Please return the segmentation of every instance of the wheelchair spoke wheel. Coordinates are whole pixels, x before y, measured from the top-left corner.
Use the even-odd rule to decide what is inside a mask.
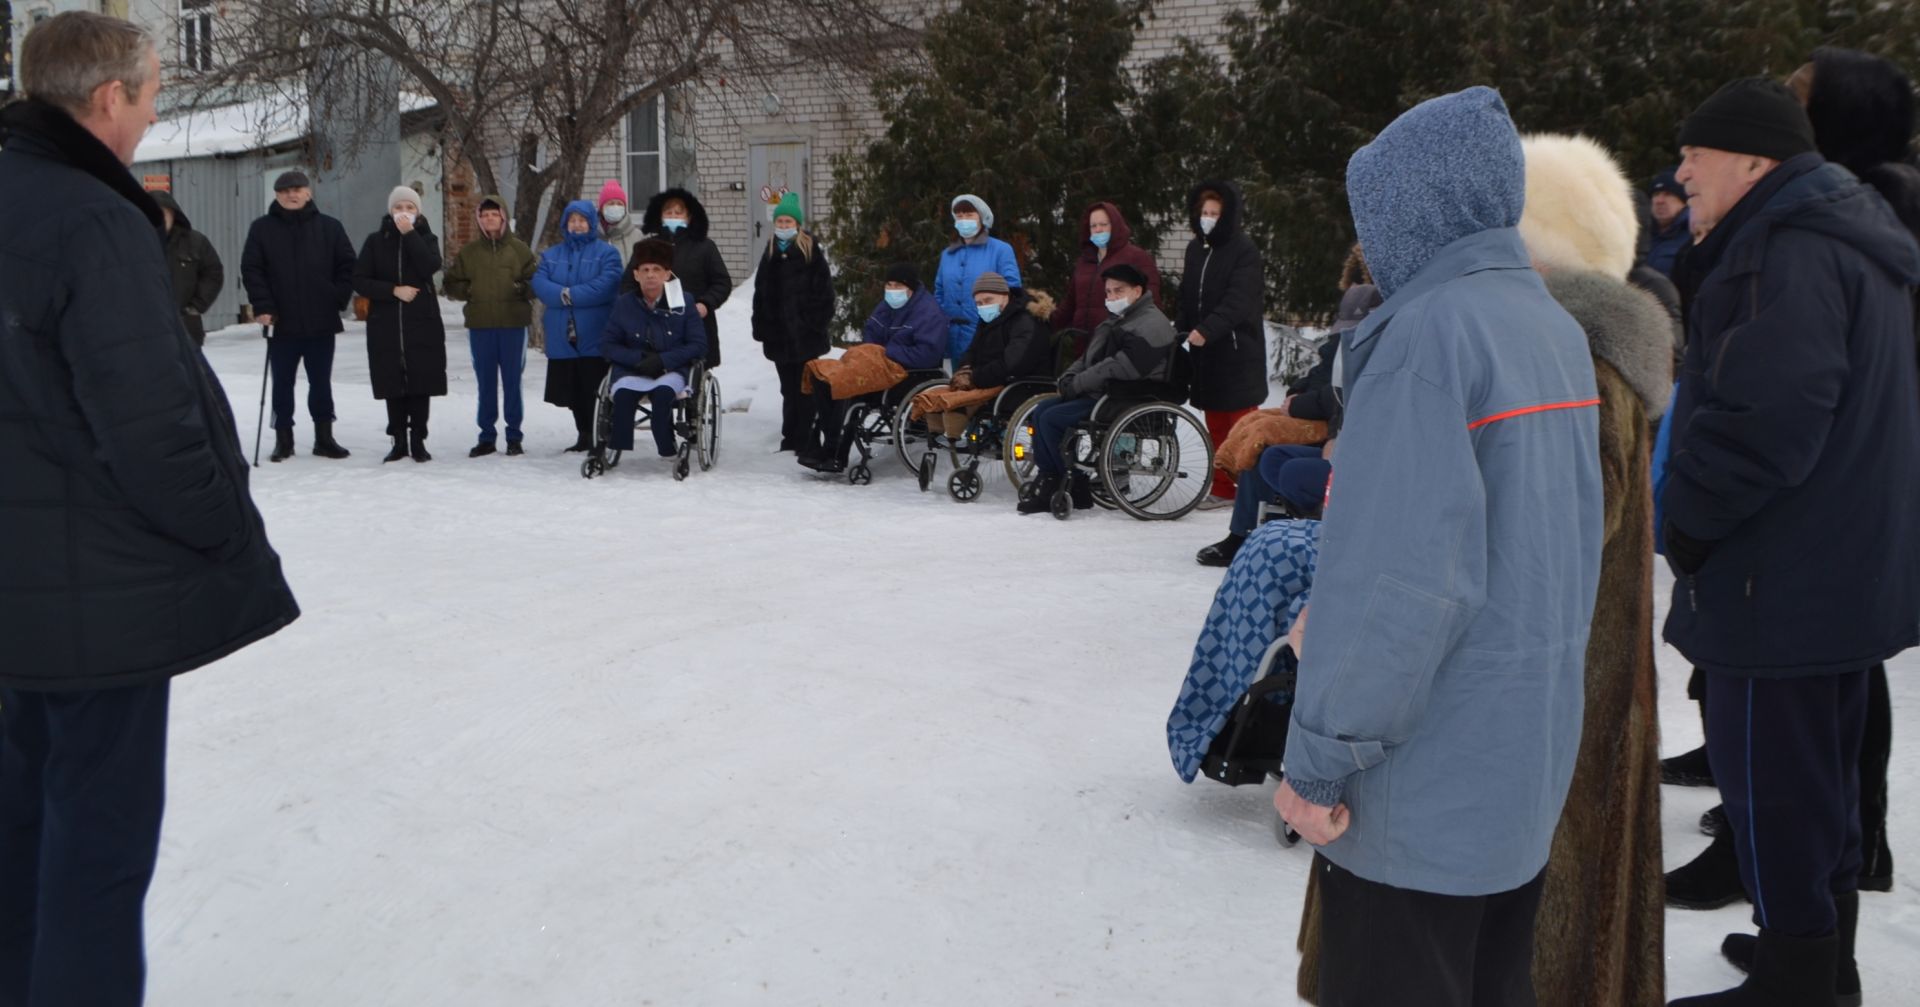
[[[1001,454],[1004,468],[1016,494],[1023,492],[1026,486],[1034,477],[1035,466],[1032,443],[1033,432],[1028,421],[1030,414],[1041,402],[1058,397],[1056,393],[1047,392],[1037,395],[1023,403],[1013,414],[1006,426]]]
[[[696,425],[698,462],[702,471],[710,470],[718,460],[721,419],[721,388],[716,378],[708,371],[703,373],[696,408]]]
[[[922,458],[928,447],[929,431],[924,420],[910,420],[912,400],[921,393],[946,387],[949,379],[941,377],[928,379],[912,386],[885,415],[891,427],[891,437],[900,462],[907,471],[917,476]]]
[[[984,481],[976,464],[955,470],[948,480],[949,493],[954,500],[961,502],[969,502],[979,497],[984,486]]]
[[[847,477],[850,485],[863,485],[870,484],[872,480],[872,473],[870,467],[864,463],[857,463],[847,469]]]
[[[1105,490],[1118,508],[1140,520],[1175,520],[1194,509],[1207,494],[1212,476],[1212,445],[1204,426],[1184,409],[1164,403],[1146,403],[1127,410],[1109,427],[1098,456],[1099,487]]]
[[[938,463],[938,453],[930,448],[924,452],[917,469],[918,486],[922,492],[926,492],[931,486]]]

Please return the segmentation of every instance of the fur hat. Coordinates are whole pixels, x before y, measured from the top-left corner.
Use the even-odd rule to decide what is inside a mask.
[[[1585,270],[1623,281],[1634,265],[1639,228],[1632,186],[1610,154],[1595,142],[1582,136],[1535,134],[1522,138],[1525,167],[1525,206],[1518,228],[1535,262],[1551,270]]]
[[[673,269],[674,247],[670,241],[655,237],[637,243],[634,247],[628,271],[633,272],[643,265],[648,264],[657,265],[669,271]]]

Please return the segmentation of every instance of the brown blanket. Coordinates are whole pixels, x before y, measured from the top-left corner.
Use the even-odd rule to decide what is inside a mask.
[[[1277,409],[1266,409],[1249,414],[1236,422],[1224,443],[1219,446],[1215,456],[1215,467],[1236,473],[1252,468],[1266,447],[1277,445],[1310,445],[1327,441],[1328,429],[1324,421],[1303,420],[1286,416]]]
[[[840,358],[820,358],[809,362],[802,373],[801,392],[811,394],[815,380],[826,382],[830,386],[833,399],[842,400],[889,389],[906,378],[906,370],[886,356],[885,348],[875,345],[858,345],[848,349]]]
[[[1003,386],[982,389],[956,390],[949,387],[941,387],[915,396],[910,413],[911,419],[920,420],[930,413],[940,413],[958,410],[991,402],[1003,390]]]

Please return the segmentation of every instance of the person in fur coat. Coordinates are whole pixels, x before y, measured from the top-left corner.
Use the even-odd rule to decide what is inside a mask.
[[[1597,1004],[1654,1007],[1664,1002],[1664,931],[1656,685],[1653,639],[1652,501],[1649,466],[1653,424],[1664,413],[1671,388],[1671,324],[1655,298],[1625,282],[1635,262],[1638,225],[1631,186],[1607,151],[1582,137],[1536,135],[1525,138],[1526,201],[1519,229],[1550,293],[1588,335],[1601,402],[1599,442],[1605,517],[1600,583],[1586,652],[1583,724],[1572,783],[1552,845],[1536,927],[1533,974],[1537,1002],[1545,1007]],[[1317,1003],[1318,894],[1311,882],[1301,934],[1300,996]]]

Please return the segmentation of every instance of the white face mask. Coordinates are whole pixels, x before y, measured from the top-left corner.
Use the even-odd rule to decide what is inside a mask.
[[[403,211],[399,211],[392,214],[394,221],[398,224],[406,225],[412,223],[416,218],[415,214]]]
[[[1122,314],[1130,307],[1132,302],[1123,299],[1105,300],[1104,305],[1111,314],[1118,315]]]
[[[622,220],[626,214],[626,207],[618,204],[610,204],[602,210],[602,215],[604,219],[611,223],[616,223]]]
[[[1214,230],[1218,223],[1220,217],[1214,216],[1201,216],[1199,219],[1200,228],[1203,234],[1209,234]]]

